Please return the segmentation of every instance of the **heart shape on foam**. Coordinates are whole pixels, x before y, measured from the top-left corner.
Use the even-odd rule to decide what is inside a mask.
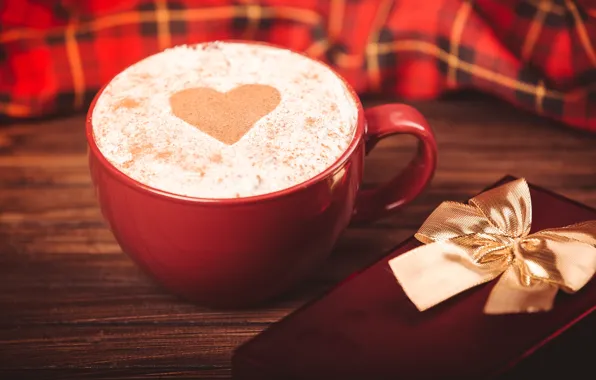
[[[170,105],[174,115],[223,143],[231,145],[238,141],[253,127],[256,122],[271,112],[279,105],[281,98],[279,91],[272,86],[255,84],[248,84],[239,86],[225,93],[209,88],[201,87],[185,89],[175,93],[170,98]]]

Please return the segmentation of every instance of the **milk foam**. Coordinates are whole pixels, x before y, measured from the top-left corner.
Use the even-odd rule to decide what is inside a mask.
[[[221,42],[188,46],[178,46],[149,57],[124,70],[109,83],[98,99],[92,115],[94,138],[101,152],[114,166],[128,176],[151,187],[180,195],[204,198],[235,198],[265,194],[288,188],[301,183],[324,171],[343,154],[353,139],[357,121],[357,106],[341,80],[327,67],[293,52],[268,46]],[[168,101],[171,95],[186,88],[208,87],[224,93],[243,84],[263,84],[275,87],[281,93],[281,101],[273,111],[255,123],[254,127],[235,144],[228,146],[175,116]]]

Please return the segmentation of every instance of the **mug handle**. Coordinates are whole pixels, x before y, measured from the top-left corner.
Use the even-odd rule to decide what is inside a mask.
[[[405,169],[388,182],[373,189],[360,190],[357,196],[353,219],[354,223],[369,222],[384,217],[389,213],[395,211],[416,198],[429,183],[435,172],[437,157],[437,149],[435,137],[426,120],[415,108],[404,104],[387,104],[366,109],[364,113],[367,124],[367,130],[365,134],[365,154],[369,154],[377,143],[382,139],[397,134],[407,134],[415,136],[419,140],[417,153]]]

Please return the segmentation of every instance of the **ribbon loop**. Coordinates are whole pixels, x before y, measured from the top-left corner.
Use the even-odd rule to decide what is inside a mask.
[[[406,294],[419,310],[425,310],[461,292],[501,276],[493,288],[485,306],[485,313],[494,314],[543,311],[551,310],[558,289],[571,293],[576,292],[590,280],[596,271],[596,221],[585,222],[561,228],[544,230],[530,235],[532,212],[529,188],[525,180],[520,179],[485,192],[470,200],[469,205],[452,202],[443,202],[427,219],[416,234],[416,238],[425,244],[391,260],[389,264],[397,280],[402,286]]]
[[[473,206],[448,201],[440,204],[438,208],[433,211],[415,235],[418,240],[424,243],[439,241],[446,241],[458,237],[475,234],[480,232],[485,231],[489,234],[496,234],[500,231],[490,224],[482,212]]]
[[[525,236],[529,233],[531,225],[532,216],[531,199],[529,189],[525,180],[516,180],[505,185],[486,191],[471,199],[469,203],[478,208],[492,225],[499,229],[503,235],[509,236],[514,238]]]

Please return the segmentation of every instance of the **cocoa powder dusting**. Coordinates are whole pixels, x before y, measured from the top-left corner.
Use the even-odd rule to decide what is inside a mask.
[[[162,160],[166,160],[172,156],[172,153],[173,152],[164,150],[159,152],[154,156],[157,158]]]
[[[140,142],[135,142],[130,145],[129,150],[129,151],[132,156],[133,160],[137,159],[140,155],[145,155],[151,152],[154,148],[153,144],[149,142],[142,141]]]
[[[214,163],[221,163],[223,160],[222,155],[220,153],[216,153],[212,155],[210,160]]]
[[[203,87],[190,88],[174,93],[170,98],[170,105],[175,116],[196,127],[205,133],[225,144],[232,145],[241,139],[253,126],[259,120],[274,110],[279,104],[281,100],[281,95],[277,89],[269,85],[250,84],[237,87],[225,93],[222,93],[211,88]]]
[[[113,109],[116,110],[123,108],[130,109],[139,107],[140,103],[134,99],[126,97],[125,97],[114,104]]]
[[[140,72],[133,75],[132,74],[132,79],[141,80],[146,80],[151,78],[151,77],[148,73],[142,72]]]
[[[267,138],[272,140],[274,139],[276,135],[276,131],[272,128],[268,128],[266,131]]]

